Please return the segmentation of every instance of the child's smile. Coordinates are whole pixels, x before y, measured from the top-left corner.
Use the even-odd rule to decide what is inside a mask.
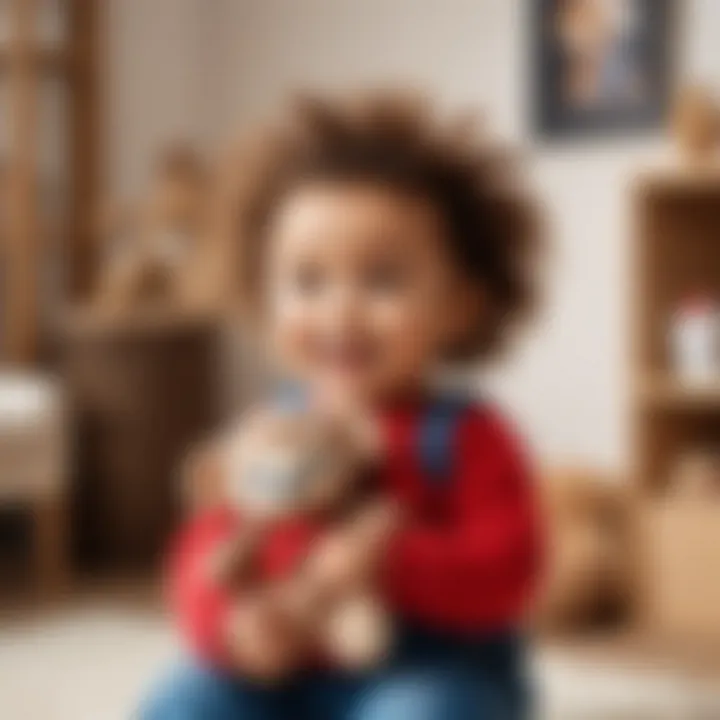
[[[377,361],[379,354],[379,349],[370,337],[351,337],[329,337],[325,338],[319,337],[308,349],[314,360],[318,365],[339,373],[349,373],[360,372],[371,367],[373,363]]]

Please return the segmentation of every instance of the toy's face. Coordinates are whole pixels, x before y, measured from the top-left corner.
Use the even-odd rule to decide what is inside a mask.
[[[191,235],[187,232],[179,228],[166,228],[156,233],[154,238],[155,246],[153,250],[157,259],[171,268],[179,266],[186,262],[192,251],[193,243]]]
[[[359,458],[347,438],[329,423],[313,416],[278,412],[268,412],[249,427],[239,443],[230,453],[230,499],[245,510],[260,516],[278,516],[329,508],[340,501],[355,476]]]

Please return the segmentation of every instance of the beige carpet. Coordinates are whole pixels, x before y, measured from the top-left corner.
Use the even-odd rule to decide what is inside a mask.
[[[121,603],[115,604],[103,602],[43,615],[32,620],[0,622],[0,719],[5,720],[128,720],[149,683],[179,655],[170,631],[158,613]],[[544,717],[548,720],[720,720],[720,693],[716,690],[657,672],[644,672],[579,663],[562,652],[543,651],[538,653],[535,663]]]

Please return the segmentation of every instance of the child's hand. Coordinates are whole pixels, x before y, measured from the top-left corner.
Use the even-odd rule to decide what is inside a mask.
[[[239,590],[254,576],[257,569],[258,554],[265,536],[266,527],[260,523],[246,522],[235,535],[223,542],[212,553],[208,559],[208,571],[213,582],[231,590]]]
[[[365,586],[372,581],[382,561],[387,543],[394,532],[400,527],[401,519],[400,514],[393,504],[379,503],[365,509],[353,522],[319,540],[308,561],[307,569],[310,577],[329,593],[346,593]]]
[[[404,519],[403,514],[397,503],[386,501],[377,501],[366,506],[359,511],[352,520],[349,527],[349,532],[356,538],[359,543],[367,543],[374,551],[379,552],[383,550],[393,534],[402,526]]]
[[[357,452],[368,461],[376,461],[383,453],[383,440],[377,417],[363,405],[341,393],[325,388],[324,392],[315,399],[315,407],[324,416],[328,418],[337,426],[341,427],[350,439]]]
[[[244,676],[254,681],[264,683],[274,683],[283,680],[298,668],[301,658],[302,645],[299,633],[290,621],[264,593],[242,599],[230,618],[227,630],[227,648],[234,667]]]

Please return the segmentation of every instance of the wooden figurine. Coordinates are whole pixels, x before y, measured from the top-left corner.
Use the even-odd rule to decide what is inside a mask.
[[[158,160],[147,200],[137,208],[115,208],[108,211],[102,221],[107,250],[97,300],[103,306],[119,312],[139,308],[156,307],[177,308],[192,304],[201,278],[206,244],[209,183],[207,170],[194,152],[182,145],[165,151]]]
[[[673,114],[673,129],[677,145],[684,160],[694,166],[708,165],[715,159],[720,137],[720,107],[711,90],[706,87],[696,85],[685,87],[679,94],[675,102]]]
[[[671,493],[675,496],[688,499],[720,499],[720,453],[711,449],[699,449],[686,452],[680,455],[672,471],[670,479]]]
[[[626,611],[630,591],[630,554],[626,497],[622,489],[596,473],[584,470],[568,470],[549,473],[542,485],[547,526],[549,531],[549,554],[547,572],[534,619],[540,629],[552,631],[573,630],[595,624]]]

